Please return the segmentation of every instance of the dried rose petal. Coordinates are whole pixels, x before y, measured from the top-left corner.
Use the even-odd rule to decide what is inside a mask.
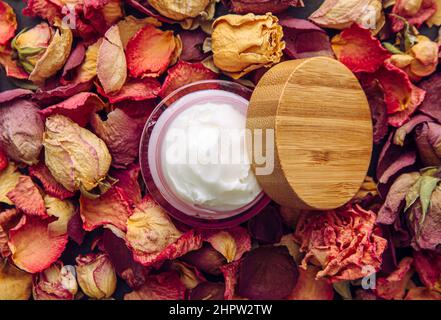
[[[185,30],[180,32],[179,35],[182,41],[183,48],[182,49],[182,53],[180,57],[181,60],[191,62],[199,62],[206,58],[209,54],[203,52],[203,46],[204,42],[207,37],[206,33],[199,29],[190,31]]]
[[[25,163],[31,165],[37,163],[39,158],[42,147],[43,131],[44,130],[43,123],[38,113],[39,110],[37,105],[27,100],[18,99],[0,106],[0,144],[2,148],[12,160]]]
[[[128,42],[126,50],[127,60],[127,66],[131,76],[143,78],[146,77],[157,77],[163,73],[171,62],[177,47],[175,38],[172,31],[163,31],[152,25],[148,24],[136,33],[134,37]]]
[[[146,197],[141,204],[136,207],[133,214],[127,219],[127,244],[132,249],[135,260],[146,266],[150,266],[159,262],[170,259],[175,259],[190,251],[200,248],[202,244],[201,236],[192,230],[182,234],[173,224],[168,216],[150,197]]]
[[[268,12],[271,12],[275,14],[282,12],[288,9],[289,7],[302,6],[302,1],[298,0],[227,0],[223,2],[225,2],[234,13],[241,14],[251,13],[260,14],[264,14]]]
[[[224,278],[225,286],[224,299],[227,300],[231,300],[237,298],[236,293],[236,287],[238,279],[239,268],[241,261],[242,260],[239,260],[232,262],[223,266],[220,268]]]
[[[181,282],[183,283],[186,288],[190,290],[195,288],[199,284],[206,281],[206,279],[202,273],[196,268],[181,261],[174,260],[169,263],[165,264],[168,271],[169,270],[174,270],[179,273]]]
[[[2,104],[13,101],[14,100],[20,98],[26,98],[32,95],[33,93],[32,91],[27,89],[17,88],[18,89],[13,89],[4,91],[0,93],[0,104]]]
[[[76,267],[78,283],[84,293],[88,296],[95,299],[100,299],[109,298],[114,292],[116,288],[116,284],[117,280],[114,268],[106,254],[101,253],[99,254],[89,254],[82,256],[81,255],[76,258]]]
[[[145,284],[138,289],[125,295],[123,300],[183,300],[185,297],[186,288],[185,287],[180,280],[179,274],[174,271],[169,272],[165,272],[147,277]]]
[[[403,20],[398,18],[394,15],[397,15],[405,19],[409,24],[414,25],[418,27],[432,16],[433,16],[437,9],[437,2],[434,0],[422,0],[418,1],[400,0],[396,0],[395,4],[392,10],[393,15],[391,15],[390,17],[392,21],[392,28],[393,32],[397,32],[401,30],[405,25]]]
[[[76,208],[74,204],[69,200],[61,200],[55,197],[52,197],[48,195],[44,195],[44,205],[45,203],[47,214],[58,219],[49,224],[48,228],[50,235],[58,236],[59,235],[63,235],[68,233],[68,224],[76,212]]]
[[[17,167],[16,166],[13,162],[9,162],[8,167],[4,170],[0,172],[0,202],[12,205],[13,203],[7,196],[8,193],[13,190],[19,181],[19,180],[21,176],[20,172],[17,171]]]
[[[126,230],[126,223],[127,219],[132,213],[132,209],[128,200],[123,190],[117,186],[113,186],[112,188],[98,198],[96,199],[90,199],[82,195],[80,198],[80,212],[83,223],[84,230],[89,231],[103,225],[110,224],[124,231]]]
[[[199,284],[194,288],[190,292],[189,300],[224,300],[225,284],[220,282],[218,283],[210,282],[206,281]]]
[[[297,282],[293,290],[287,299],[292,300],[333,300],[334,296],[334,291],[332,285],[328,279],[316,279],[316,275],[320,270],[318,267],[308,266],[308,270],[298,269],[299,275]]]
[[[239,227],[228,229],[220,231],[213,231],[205,230],[203,233],[204,241],[210,243],[212,247],[223,255],[226,259],[228,263],[237,260],[241,258],[243,254],[251,249],[251,241],[250,236],[245,228]]]
[[[371,111],[373,121],[374,137],[374,143],[377,144],[387,135],[388,131],[388,126],[387,109],[386,104],[384,98],[384,94],[378,80],[368,82],[362,82],[362,87],[365,93],[368,100]]]
[[[125,54],[121,40],[118,26],[116,25],[108,30],[104,36],[104,39],[99,49],[97,63],[97,76],[106,94],[119,91],[125,83],[127,76],[127,66]]]
[[[34,94],[33,98],[43,105],[49,105],[53,104],[58,103],[68,98],[76,95],[83,92],[87,92],[91,90],[94,84],[91,81],[87,82],[78,82],[80,83],[72,82],[65,85],[59,85],[52,88],[42,87],[43,88],[38,88]]]
[[[375,293],[381,298],[388,300],[400,300],[404,298],[406,289],[409,281],[412,276],[414,272],[412,265],[413,261],[412,257],[404,257],[400,262],[397,269],[388,276],[384,278],[378,278],[376,284]]]
[[[97,65],[98,55],[99,49],[104,39],[100,37],[97,41],[87,47],[85,54],[84,60],[80,66],[76,69],[76,73],[71,82],[69,83],[73,84],[88,83],[92,81],[96,77],[97,73]],[[62,78],[62,83],[64,83],[63,80]]]
[[[13,10],[8,3],[4,2],[5,1],[0,1],[0,45],[6,45],[9,41],[14,35],[17,28],[17,23],[16,16]]]
[[[110,103],[116,103],[127,100],[140,101],[156,98],[161,88],[161,84],[156,79],[152,78],[147,78],[143,79],[130,79],[124,84],[120,90],[114,93],[107,94],[98,86],[97,88],[99,93],[104,96],[108,99]]]
[[[47,268],[60,257],[67,243],[67,235],[51,236],[48,231],[49,219],[41,220],[40,218],[27,216],[24,215],[17,226],[9,231],[9,236],[10,240],[8,244],[12,253],[12,259],[19,268],[31,273],[37,273]]]
[[[69,74],[83,63],[86,53],[86,47],[85,43],[81,42],[79,42],[71,52],[63,68],[61,77],[63,83],[68,83],[67,79]]]
[[[161,90],[158,95],[162,98],[164,98],[177,89],[187,84],[198,81],[203,80],[207,80],[216,79],[218,75],[204,66],[203,64],[199,63],[190,63],[183,61],[179,61],[177,64],[168,70],[168,74],[162,86]]]
[[[17,268],[10,263],[6,261],[1,261],[0,266],[0,300],[27,300],[31,297],[32,279],[32,275],[21,270]]]
[[[12,59],[13,51],[9,48],[0,48],[0,65],[5,69],[6,73],[7,76],[13,78],[17,79],[24,80],[28,79],[28,73],[25,72],[22,67],[17,64],[17,61]]]
[[[215,66],[228,74],[235,79],[239,79],[246,74],[262,67],[270,67],[274,64],[279,62],[283,54],[285,43],[282,39],[283,35],[282,27],[278,23],[278,18],[269,13],[265,15],[257,16],[253,14],[248,14],[244,16],[231,14],[222,16],[215,20],[213,24],[212,43],[213,58]]]
[[[220,267],[226,264],[226,259],[219,251],[215,250],[212,246],[206,243],[199,249],[195,250],[189,252],[179,259],[183,261],[206,273],[213,275],[220,275],[221,273]]]
[[[7,196],[14,204],[18,209],[26,214],[35,216],[46,217],[48,216],[46,210],[44,201],[40,191],[29,176],[20,176],[18,182],[14,188],[14,189],[8,192]]]
[[[91,125],[96,135],[102,139],[106,144],[112,156],[112,165],[115,167],[125,167],[133,162],[138,157],[139,149],[139,142],[143,130],[144,124],[128,116],[125,112],[120,109],[116,109],[107,115],[107,120],[103,121],[97,114],[92,115],[91,120]]]
[[[85,231],[83,228],[83,222],[80,214],[78,208],[73,216],[69,221],[67,227],[67,233],[70,239],[71,239],[80,246],[82,244],[85,236]]]
[[[283,227],[282,220],[277,208],[273,206],[268,206],[260,213],[248,222],[248,229],[253,239],[257,240],[261,244],[274,244],[279,242],[283,234]]]
[[[111,157],[105,144],[102,140],[89,131],[79,126],[68,118],[61,115],[53,115],[46,119],[46,129],[43,143],[45,147],[45,162],[48,168],[57,182],[61,183],[66,189],[72,192],[80,189],[86,193],[100,185],[107,175],[111,162]]]
[[[426,95],[424,100],[420,106],[419,111],[435,119],[441,119],[441,110],[439,107],[439,102],[441,98],[441,73],[435,73],[427,79],[422,81],[419,85],[421,89],[426,91]]]
[[[292,291],[297,282],[298,274],[297,268],[293,259],[290,255],[286,247],[282,246],[276,247],[260,247],[249,252],[240,263],[238,276],[237,293],[241,296],[251,299],[261,300],[266,299],[276,300],[286,298]]]
[[[428,289],[437,291],[441,293],[441,255],[435,252],[424,250],[426,251],[413,251],[414,263],[415,269],[418,274],[421,281]]]
[[[405,300],[441,300],[441,293],[434,291],[432,291],[424,287],[418,287],[414,288],[411,288],[408,292],[405,298]]]
[[[32,291],[34,300],[73,300],[78,290],[78,285],[75,276],[75,267],[68,265],[64,266],[63,263],[57,261],[47,269],[35,275],[34,274]]]
[[[293,59],[308,58],[318,56],[323,56],[334,57],[329,38],[327,34],[324,30],[312,23],[306,20],[293,18],[287,16],[281,18],[279,22],[283,29],[286,46],[284,52],[288,57]]]
[[[377,72],[375,76],[379,81],[385,94],[385,101],[387,106],[388,118],[389,124],[393,126],[398,127],[405,123],[423,101],[425,96],[425,91],[417,87],[411,83],[407,74],[397,67],[389,63],[385,63],[383,67]]]
[[[382,46],[379,40],[374,37],[368,29],[365,29],[356,23],[354,23],[348,28],[343,30],[340,34],[335,36],[332,40],[332,48],[339,61],[346,65],[350,69],[354,72],[367,72],[371,73],[377,71],[383,64],[386,59],[390,57],[390,53],[385,49]]]
[[[134,261],[132,253],[126,245],[124,239],[120,238],[107,228],[103,234],[102,241],[103,247],[114,267],[117,274],[125,280],[130,287],[137,288],[144,284],[146,280],[147,269],[140,264]]]
[[[382,28],[385,22],[385,18],[382,9],[382,3],[378,0],[325,0],[322,4],[309,18],[313,22],[322,27],[326,28],[343,29],[348,27],[355,22],[375,30],[375,34]]]
[[[126,195],[126,199],[129,201],[132,206],[136,205],[140,203],[142,199],[140,186],[138,180],[140,169],[139,165],[131,164],[126,169],[120,170],[112,170],[111,175],[113,178],[118,179],[116,186],[122,189]]]
[[[84,16],[87,21],[98,33],[103,34],[123,16],[122,0],[85,0],[83,8]]]
[[[92,114],[104,108],[105,104],[96,94],[88,92],[83,92],[75,95],[71,97],[60,103],[56,104],[44,109],[40,110],[39,113],[45,118],[55,114],[59,114],[68,117],[79,125],[83,127],[88,123],[91,115]]]
[[[12,209],[7,209],[1,212],[0,213],[0,256],[4,258],[9,257],[11,254],[8,244],[9,238],[9,230],[17,225],[22,215],[14,208]]]
[[[301,251],[306,253],[302,263],[302,268],[307,269],[308,262],[321,266],[322,270],[317,274],[317,278],[328,277],[334,282],[345,280],[354,280],[366,276],[361,266],[368,265],[379,271],[382,261],[382,256],[388,241],[373,232],[376,216],[374,212],[364,210],[357,205],[349,205],[335,211],[317,212],[307,212],[301,216],[296,228],[295,237],[301,245]]]
[[[143,18],[144,19],[139,19],[131,15],[125,17],[124,20],[119,21],[117,25],[118,25],[120,35],[124,50],[126,48],[127,44],[132,37],[141,29],[147,25],[150,24],[157,27],[159,27],[163,24],[155,18],[151,17]]]
[[[67,198],[73,197],[74,193],[69,191],[56,181],[45,164],[42,161],[37,164],[29,167],[29,175],[39,180],[41,183],[45,192],[46,193],[52,196],[63,200]]]

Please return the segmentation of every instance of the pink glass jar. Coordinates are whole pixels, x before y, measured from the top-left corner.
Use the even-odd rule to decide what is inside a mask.
[[[164,173],[164,154],[163,149],[164,137],[173,120],[181,113],[196,104],[205,102],[218,103],[227,103],[246,117],[249,99],[252,91],[236,83],[218,80],[207,80],[193,83],[182,87],[173,92],[159,103],[148,119],[141,138],[140,147],[140,160],[141,172],[149,192],[158,204],[174,218],[184,223],[195,227],[206,228],[224,228],[237,225],[249,219],[260,212],[271,200],[262,191],[251,201],[245,205],[233,210],[220,210],[199,206],[184,200],[178,196],[171,186]]]

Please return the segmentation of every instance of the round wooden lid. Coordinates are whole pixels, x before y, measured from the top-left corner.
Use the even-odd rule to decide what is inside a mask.
[[[294,208],[324,210],[337,208],[350,200],[360,188],[369,167],[372,150],[372,137],[373,131],[370,110],[366,97],[358,81],[351,71],[335,59],[323,57],[285,61],[270,69],[262,78],[254,90],[250,103],[247,119],[247,128],[252,129],[253,135],[247,135],[253,151],[252,164],[258,181],[265,192],[275,201],[281,205]],[[271,153],[274,154],[274,169],[271,171]],[[274,140],[270,137],[274,131]],[[263,146],[258,145],[262,139]],[[259,129],[263,129],[261,136]]]

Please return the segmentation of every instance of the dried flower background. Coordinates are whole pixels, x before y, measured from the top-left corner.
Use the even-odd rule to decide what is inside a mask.
[[[437,71],[439,48],[437,31],[441,21],[441,0],[303,0],[155,0],[26,0],[23,12],[13,12],[14,0],[0,3],[0,62],[8,78],[17,88],[0,93],[0,299],[343,299],[441,299],[441,74]],[[170,219],[145,192],[137,161],[138,144],[143,125],[158,100],[180,86],[197,80],[223,78],[253,87],[268,67],[281,61],[314,56],[328,56],[340,60],[357,75],[368,97],[374,122],[374,141],[381,152],[372,165],[375,169],[351,203],[335,211],[323,212],[301,212],[273,205],[244,225],[225,230],[212,231],[192,229]],[[29,28],[19,28],[15,14],[39,19]],[[303,6],[314,12],[308,17],[298,18]]]

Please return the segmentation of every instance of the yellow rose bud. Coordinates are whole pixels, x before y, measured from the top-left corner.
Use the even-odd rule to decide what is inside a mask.
[[[237,79],[254,70],[263,67],[270,67],[281,60],[286,42],[282,41],[283,33],[282,27],[278,23],[278,18],[269,13],[267,14],[258,16],[253,14],[241,15],[233,15],[233,14],[222,16],[213,23],[212,46],[214,64],[220,69],[231,76],[232,78]]]
[[[34,276],[33,287],[33,298],[36,300],[73,300],[78,290],[78,284],[77,284],[75,268],[69,265],[63,266],[62,262],[56,262],[47,269]]]
[[[106,254],[90,254],[77,257],[76,262],[77,279],[81,289],[88,296],[95,299],[102,299],[111,297],[116,288],[116,282],[117,280],[114,268]]]

